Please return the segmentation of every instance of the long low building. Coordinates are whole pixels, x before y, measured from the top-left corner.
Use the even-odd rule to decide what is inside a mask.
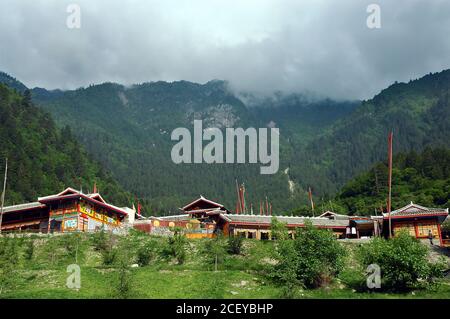
[[[337,238],[357,238],[368,236],[378,235],[380,230],[379,221],[366,217],[359,217],[343,215],[330,212],[326,212],[317,217],[285,216],[274,216],[246,214],[234,214],[219,203],[201,197],[181,208],[182,214],[173,216],[157,217],[153,217],[148,220],[139,222],[135,224],[135,228],[151,232],[157,234],[169,233],[170,229],[178,228],[183,229],[187,237],[193,238],[212,237],[219,232],[226,236],[239,236],[264,240],[268,240],[272,238],[270,229],[273,217],[276,217],[278,221],[286,224],[291,234],[295,228],[304,227],[306,222],[309,221],[315,226],[333,231]]]
[[[130,209],[117,207],[106,202],[99,193],[86,194],[72,188],[67,188],[60,193],[43,197],[39,197],[37,201],[29,203],[4,207],[1,227],[2,231],[31,231],[44,233],[51,232],[92,231],[102,229],[116,231],[123,223],[127,217],[130,218]]]
[[[448,215],[448,209],[428,208],[411,203],[404,207],[382,216],[374,216],[368,217],[343,215],[328,211],[317,217],[285,216],[273,216],[246,214],[233,214],[221,204],[200,196],[199,198],[181,208],[181,214],[172,216],[154,217],[136,223],[134,227],[155,234],[170,234],[173,229],[178,228],[183,230],[187,237],[196,238],[213,237],[219,232],[226,236],[238,236],[263,240],[268,240],[272,238],[270,229],[273,217],[276,217],[278,221],[285,223],[291,235],[296,228],[305,226],[306,221],[310,221],[315,227],[332,230],[337,238],[359,238],[379,236],[389,237],[389,218],[391,222],[391,228],[394,236],[405,227],[410,234],[419,239],[428,239],[430,231],[437,244],[442,245],[443,243],[440,225]]]

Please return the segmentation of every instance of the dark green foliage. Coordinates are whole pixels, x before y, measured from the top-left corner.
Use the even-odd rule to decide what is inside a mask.
[[[186,246],[188,243],[186,238],[180,229],[174,229],[174,235],[167,238],[166,245],[163,246],[160,252],[163,258],[175,258],[178,264],[183,264],[186,259]]]
[[[229,236],[228,239],[228,247],[227,251],[231,254],[235,255],[239,255],[241,253],[242,249],[243,240],[245,240],[240,236]]]
[[[295,149],[294,157],[298,164],[290,167],[291,178],[296,181],[300,181],[303,185],[312,185],[314,195],[321,197],[333,194],[346,182],[359,173],[367,169],[375,163],[387,159],[387,138],[389,131],[393,130],[394,136],[393,145],[394,153],[405,152],[412,150],[420,152],[427,146],[438,147],[449,147],[450,133],[450,108],[449,99],[450,69],[441,72],[427,75],[419,79],[407,83],[396,83],[381,92],[372,99],[364,102],[351,114],[333,124],[329,130],[319,135],[305,147]]]
[[[78,233],[73,233],[75,234],[70,234],[61,237],[60,242],[70,260],[76,263],[78,263],[80,251],[80,247],[82,240],[82,234]]]
[[[205,239],[202,251],[205,263],[208,265],[214,265],[214,269],[217,270],[218,265],[223,263],[226,256],[227,249],[226,245],[226,241],[224,240],[223,236],[219,235],[215,237],[210,239]]]
[[[393,167],[392,208],[400,208],[412,201],[421,205],[432,207],[450,207],[450,149],[437,148],[437,149],[426,148],[422,153],[418,154],[414,151],[404,154],[398,154],[394,159]],[[379,163],[372,167],[369,171],[358,176],[346,184],[335,201],[334,206],[343,205],[350,214],[361,215],[375,215],[374,210],[381,214],[381,206],[386,212],[387,184],[388,169],[386,163]]]
[[[6,197],[6,204],[16,204],[28,201],[35,201],[38,196],[54,194],[69,186],[91,190],[95,181],[106,199],[112,200],[114,204],[129,205],[131,195],[123,191],[113,179],[96,163],[89,156],[73,136],[69,128],[58,129],[49,115],[33,105],[29,95],[22,96],[0,83],[0,173],[3,177],[4,169],[4,160],[7,156],[9,161],[8,174],[8,189]]]
[[[115,237],[111,232],[107,232],[103,229],[91,235],[91,244],[94,248],[97,251],[101,254],[102,260],[103,265],[109,266],[114,264],[116,262],[116,258],[118,253],[118,250],[116,246],[117,241]]]
[[[333,234],[327,230],[323,230],[313,226],[310,222],[306,222],[304,228],[297,228],[294,240],[284,239],[278,239],[276,258],[279,263],[273,267],[270,273],[270,277],[279,282],[286,287],[286,296],[293,296],[296,286],[301,285],[307,288],[311,288],[320,287],[329,284],[333,279],[342,269],[344,265],[345,250],[337,241]]]
[[[286,223],[283,223],[279,221],[276,217],[273,217],[271,221],[271,234],[272,240],[285,240],[289,239],[289,236],[287,227]]]
[[[18,285],[18,275],[17,271],[19,266],[20,248],[20,242],[17,238],[12,238],[2,237],[0,240],[0,295],[4,292],[12,290]]]
[[[30,239],[26,241],[24,253],[24,257],[26,261],[30,262],[32,261],[34,256],[35,246],[34,239]]]
[[[95,250],[100,251],[107,249],[108,243],[108,236],[103,227],[100,231],[94,232],[91,236],[92,243],[95,249]]]
[[[156,256],[158,252],[157,242],[155,240],[151,239],[147,239],[140,243],[140,245],[138,249],[137,250],[137,263],[141,266],[147,266]]]
[[[108,245],[104,250],[100,251],[102,257],[102,261],[103,265],[108,266],[112,265],[116,262],[116,258],[118,253],[117,248],[115,247],[111,244],[112,245]]]
[[[348,207],[352,213],[372,214],[384,195],[376,196],[376,202],[367,204],[364,199],[351,202],[329,202],[345,183],[377,162],[386,160],[386,136],[392,128],[394,132],[394,152],[422,151],[426,146],[448,147],[450,138],[450,118],[449,95],[450,69],[406,83],[395,83],[368,101],[338,102],[329,100],[313,101],[300,95],[277,94],[269,98],[260,98],[248,94],[238,97],[230,92],[225,82],[212,81],[203,85],[182,81],[170,83],[160,82],[139,84],[128,88],[118,84],[106,83],[66,92],[32,89],[31,95],[35,102],[54,116],[59,126],[65,128],[60,135],[76,138],[126,189],[143,197],[144,213],[169,213],[201,194],[225,204],[229,209],[235,206],[235,179],[245,182],[248,190],[247,201],[255,207],[267,194],[273,204],[274,215],[289,212],[296,215],[311,215],[305,190],[311,185],[316,204],[316,211],[328,209],[345,213]],[[175,142],[170,140],[170,132],[177,127],[191,127],[194,118],[212,119],[225,118],[232,120],[232,127],[266,127],[272,120],[280,130],[280,172],[271,176],[259,175],[259,165],[202,164],[190,165],[176,165],[171,161],[170,151]],[[42,168],[43,159],[22,158],[15,177],[24,177],[14,183],[11,202],[21,201],[24,196],[35,198],[30,192],[37,190],[46,193],[63,187],[53,185],[55,180],[65,185],[81,185],[87,190],[99,177],[98,185],[102,193],[110,194],[118,204],[129,202],[130,197],[117,185],[84,161],[66,159],[75,152],[64,151],[68,147],[62,146],[65,158],[53,158]],[[446,183],[418,196],[416,201],[437,203],[446,198]],[[3,73],[0,81],[16,87],[24,93],[27,87]],[[383,170],[372,177],[380,195],[384,191]],[[31,143],[10,152],[22,157],[21,153],[38,147]],[[2,124],[2,128],[11,135],[6,141],[14,141],[17,133]],[[37,132],[54,124],[41,118]],[[47,133],[50,143],[50,154],[54,154],[52,135]],[[290,193],[288,179],[295,183],[294,191]],[[431,172],[430,179],[439,179],[439,172]],[[212,120],[204,125],[215,126],[216,122]],[[32,106],[29,112],[35,120],[34,111]],[[20,123],[29,122],[25,115]],[[409,171],[409,177],[417,173]],[[49,176],[43,180],[37,176]],[[28,103],[24,101],[19,103],[23,106]],[[27,176],[36,171],[36,176]]]
[[[162,82],[148,83],[127,87],[112,83],[105,83],[63,93],[51,94],[54,98],[32,91],[35,101],[54,116],[60,127],[69,126],[78,139],[99,162],[103,164],[124,187],[144,198],[143,211],[148,214],[177,212],[177,208],[201,194],[233,208],[235,204],[235,179],[245,182],[248,190],[247,201],[256,207],[259,201],[269,195],[275,211],[279,212],[299,205],[307,199],[301,188],[296,188],[291,197],[288,184],[288,176],[283,172],[286,168],[297,165],[297,160],[293,155],[293,150],[304,144],[336,120],[351,112],[358,103],[338,102],[327,100],[316,102],[294,95],[280,95],[272,99],[256,100],[246,104],[229,90],[225,81],[212,81],[202,85],[183,81],[170,83]],[[171,148],[176,143],[169,138],[173,128],[182,127],[192,128],[193,119],[205,119],[204,126],[266,127],[271,120],[281,126],[280,169],[274,176],[261,175],[259,171],[260,164],[191,164],[176,165],[171,160]]]
[[[133,283],[133,272],[130,268],[132,261],[133,263],[132,243],[129,238],[121,238],[119,245],[116,249],[117,255],[117,276],[115,286],[114,285],[116,296],[122,299],[126,299],[129,298],[132,292],[134,284]]]
[[[428,262],[428,249],[416,239],[412,237],[406,232],[401,232],[398,236],[389,240],[377,238],[370,242],[361,246],[358,253],[358,259],[365,270],[369,264],[377,264],[381,270],[381,288],[387,290],[402,291],[427,285],[433,278],[442,276],[445,264],[439,262],[435,263]]]

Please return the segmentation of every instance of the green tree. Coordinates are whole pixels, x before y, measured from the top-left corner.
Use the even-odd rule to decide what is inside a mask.
[[[381,270],[381,280],[383,289],[397,291],[403,291],[429,284],[435,277],[441,277],[444,265],[442,262],[432,263],[428,260],[428,251],[427,247],[411,236],[405,230],[397,236],[388,240],[380,238],[375,238],[369,243],[362,245],[358,251],[358,258],[364,270],[371,264],[377,264]]]
[[[305,227],[296,229],[294,240],[284,239],[279,240],[276,253],[276,258],[278,262],[271,270],[270,274],[271,278],[276,279],[284,285],[289,287],[298,283],[307,288],[313,288],[322,286],[330,283],[333,279],[343,268],[346,251],[337,241],[332,232],[314,227],[310,221],[306,221]]]

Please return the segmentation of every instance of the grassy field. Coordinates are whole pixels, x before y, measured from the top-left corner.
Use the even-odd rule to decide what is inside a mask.
[[[281,298],[283,289],[266,277],[267,269],[272,262],[271,253],[274,248],[273,242],[263,242],[251,240],[244,241],[243,250],[240,255],[227,255],[215,272],[213,264],[205,262],[201,252],[204,240],[192,240],[187,243],[187,257],[183,265],[179,265],[173,260],[156,256],[150,262],[148,266],[129,268],[130,289],[127,298],[250,298]],[[75,254],[69,247],[63,236],[36,238],[16,238],[20,252],[18,265],[11,276],[15,280],[8,289],[3,289],[0,298],[119,298],[117,288],[120,282],[119,267],[114,264],[107,266],[103,265],[101,254],[95,250],[92,241],[92,235],[82,235],[78,241]],[[350,252],[347,262],[347,266],[337,279],[324,288],[300,291],[299,298],[450,298],[450,280],[445,278],[431,288],[411,291],[406,293],[387,293],[358,291],[357,287],[360,283],[354,259]],[[66,280],[69,275],[66,271],[66,266],[76,262],[81,267],[81,288],[77,290],[66,288]],[[33,240],[33,253],[31,259],[27,251],[30,240]],[[163,246],[167,238],[152,238]],[[346,248],[351,252],[355,245],[346,243]],[[135,240],[142,241],[142,234]]]

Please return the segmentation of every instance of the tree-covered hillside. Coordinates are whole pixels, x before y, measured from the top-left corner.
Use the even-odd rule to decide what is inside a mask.
[[[450,69],[439,73],[431,74],[407,83],[396,83],[384,90],[372,99],[364,102],[350,115],[338,121],[328,130],[313,140],[304,148],[297,148],[294,156],[298,161],[298,165],[292,168],[291,173],[294,179],[313,186],[314,193],[321,196],[336,193],[343,184],[359,173],[367,169],[376,162],[384,160],[387,152],[387,137],[390,130],[394,131],[394,152],[407,152],[411,150],[422,151],[426,146],[443,147],[450,147],[450,105],[449,101],[450,87]]]
[[[252,203],[255,210],[259,209],[259,202],[267,196],[273,204],[274,211],[279,212],[298,206],[307,198],[304,189],[298,185],[290,188],[288,168],[296,164],[291,155],[294,149],[316,135],[322,129],[352,110],[357,103],[322,101],[316,102],[297,100],[295,95],[263,100],[264,105],[254,105],[250,107],[229,90],[226,82],[216,80],[203,84],[180,81],[171,83],[163,82],[146,83],[129,87],[111,83],[105,83],[67,92],[55,98],[42,98],[42,92],[36,93],[33,89],[33,96],[43,108],[52,113],[61,126],[70,125],[79,140],[97,160],[103,164],[125,188],[149,200],[154,210],[163,213],[176,213],[177,209],[201,194],[234,209],[236,200],[235,181],[245,182],[247,193],[247,202]],[[223,129],[227,127],[264,127],[275,125],[281,129],[280,169],[277,174],[269,176],[260,175],[260,164],[173,164],[170,151],[175,143],[170,137],[172,130],[178,127],[192,128],[194,119],[202,119],[205,127],[218,127]]]
[[[411,202],[428,207],[435,207],[450,208],[450,149],[436,148],[438,149],[427,148],[421,153],[412,152],[397,154],[393,159],[392,201],[392,210],[397,209]],[[369,170],[357,176],[345,185],[333,203],[334,207],[356,215],[375,215],[375,209],[379,215],[382,209],[386,213],[386,202],[388,191],[388,167],[384,161],[375,165]]]
[[[59,130],[55,125],[50,115],[33,105],[28,94],[24,96],[0,83],[0,173],[3,179],[6,156],[8,160],[8,176],[6,196],[6,204],[18,204],[27,201],[35,201],[40,196],[54,194],[69,186],[76,188],[82,187],[85,192],[91,191],[95,181],[99,190],[106,199],[117,205],[131,205],[131,194],[126,192],[95,162],[89,157],[84,149],[74,137],[69,126]]]
[[[375,163],[385,159],[388,131],[394,130],[394,152],[422,151],[426,146],[450,148],[450,106],[449,101],[450,69],[406,83],[396,83],[381,92],[372,99],[363,102],[308,98],[300,94],[287,94],[278,93],[265,97],[230,91],[226,82],[214,80],[202,85],[185,81],[144,83],[127,87],[113,82],[68,91],[31,89],[32,100],[53,115],[59,127],[69,126],[77,139],[97,161],[101,163],[124,188],[150,201],[154,213],[177,213],[177,208],[201,194],[233,209],[236,201],[235,181],[245,182],[247,199],[258,212],[260,201],[267,196],[273,204],[273,213],[283,213],[294,210],[299,213],[307,202],[307,188],[311,187],[316,200],[326,202],[336,196],[343,185],[358,174],[367,170]],[[278,127],[280,131],[280,169],[276,175],[262,175],[258,172],[261,164],[173,164],[170,155],[172,146],[176,143],[169,138],[172,130],[178,127],[192,128],[193,119],[202,119],[205,127]],[[11,83],[12,77],[3,77]]]

